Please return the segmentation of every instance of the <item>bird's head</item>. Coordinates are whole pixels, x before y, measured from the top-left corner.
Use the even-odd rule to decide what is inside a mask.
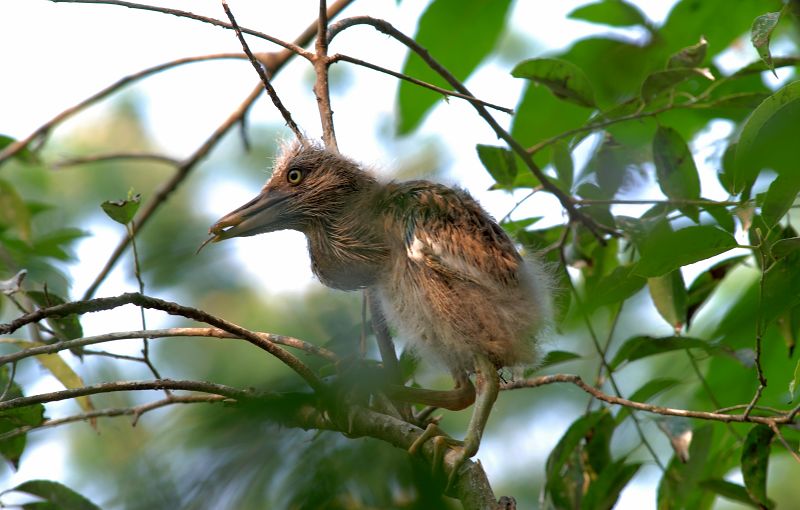
[[[341,155],[305,140],[293,142],[284,146],[274,165],[273,174],[256,197],[218,220],[209,230],[212,237],[206,242],[216,242],[235,237],[242,237],[286,229],[297,230],[305,233],[316,226],[324,228],[336,220],[344,208],[352,204],[355,197],[359,192],[375,182],[374,178],[359,168],[356,163]]]

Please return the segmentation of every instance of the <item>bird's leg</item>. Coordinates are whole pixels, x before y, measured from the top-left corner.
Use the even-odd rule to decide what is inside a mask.
[[[453,464],[453,468],[448,479],[446,491],[450,489],[458,476],[458,472],[465,461],[475,455],[478,451],[481,439],[492,408],[499,391],[499,379],[495,365],[483,354],[477,353],[474,357],[475,362],[477,394],[472,416],[469,423],[463,446],[454,448],[458,455]]]
[[[386,390],[389,397],[393,399],[405,402],[421,404],[443,408],[456,411],[464,409],[472,404],[475,400],[475,388],[465,373],[461,373],[453,372],[453,377],[455,381],[455,388],[452,390],[435,390],[420,388],[414,388],[397,385],[390,385]]]

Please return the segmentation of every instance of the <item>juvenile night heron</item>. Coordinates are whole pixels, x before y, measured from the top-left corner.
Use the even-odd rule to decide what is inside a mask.
[[[453,476],[464,461],[475,454],[499,387],[498,368],[536,362],[536,338],[547,321],[550,306],[548,277],[536,261],[520,256],[506,233],[467,192],[422,180],[382,183],[350,159],[305,140],[286,145],[275,164],[273,174],[257,197],[220,219],[210,230],[214,241],[287,229],[301,231],[307,238],[313,271],[324,285],[342,290],[368,289],[377,296],[384,315],[397,332],[449,368],[455,382],[455,390],[442,391],[395,387],[390,396],[399,400],[458,410],[476,403],[463,445],[456,447],[458,454]],[[477,391],[469,379],[475,373]]]

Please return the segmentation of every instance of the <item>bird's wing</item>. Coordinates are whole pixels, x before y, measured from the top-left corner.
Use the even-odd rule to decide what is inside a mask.
[[[486,285],[510,282],[516,280],[521,260],[512,242],[500,226],[466,192],[427,182],[408,183],[398,192],[404,195],[400,201],[403,205],[398,215],[404,232],[404,246],[409,260],[426,266],[444,276]]]

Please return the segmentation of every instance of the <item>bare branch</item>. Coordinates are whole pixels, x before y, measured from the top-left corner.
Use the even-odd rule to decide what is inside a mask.
[[[290,113],[284,106],[279,98],[266,73],[266,71],[262,63],[258,61],[250,49],[228,5],[226,0],[222,0],[222,4],[225,12],[228,17],[245,53],[261,79],[270,98],[285,120],[287,125],[293,132],[298,140],[302,140],[303,136],[298,127],[292,118]]]
[[[242,54],[223,53],[217,54],[182,58],[154,66],[124,77],[119,80],[60,113],[39,127],[26,137],[8,145],[0,153],[0,165],[37,140],[43,140],[55,126],[61,123],[75,114],[109,96],[125,86],[137,81],[168,69],[191,63],[222,59],[242,59],[246,56]]]
[[[404,74],[343,54],[336,54],[331,56],[329,62],[332,64],[340,61],[350,63],[364,67],[398,78],[439,93],[448,97],[454,97],[468,101],[478,103],[488,108],[494,109],[508,114],[513,115],[514,111],[513,109],[501,106],[464,94],[443,88]]]
[[[88,412],[57,419],[49,419],[36,426],[22,426],[0,435],[0,442],[4,441],[13,437],[25,434],[31,431],[45,429],[82,421],[92,421],[102,417],[134,416],[134,425],[143,414],[173,404],[210,403],[222,402],[231,398],[221,395],[209,394],[207,395],[173,395],[167,398],[133,407],[119,408],[110,408]]]
[[[114,341],[146,337],[152,339],[183,337],[203,337],[244,340],[244,339],[218,328],[169,328],[154,330],[115,332],[39,346],[0,356],[0,366],[33,356],[44,354],[51,354],[65,350]],[[252,332],[266,341],[295,348],[316,355],[333,362],[339,361],[337,355],[331,351],[296,338],[261,332]]]
[[[315,53],[313,61],[316,78],[314,86],[314,91],[317,101],[323,133],[322,137],[326,148],[338,152],[338,149],[333,121],[333,111],[331,105],[329,87],[329,66],[331,62],[328,56],[328,39],[327,35],[328,23],[326,0],[319,0],[319,14],[317,22],[317,34],[315,46]]]
[[[768,425],[773,424],[780,425],[793,423],[794,417],[790,412],[774,417],[765,417],[741,414],[737,415],[678,409],[665,407],[633,401],[619,397],[609,395],[585,383],[580,376],[568,374],[555,374],[509,382],[501,385],[501,390],[510,390],[522,388],[531,388],[556,383],[571,383],[598,399],[608,403],[657,414],[724,422],[756,423]]]
[[[171,157],[159,154],[119,152],[120,153],[100,154],[71,158],[62,160],[51,165],[52,169],[61,169],[74,166],[115,161],[120,160],[127,160],[139,162],[149,162],[162,163],[168,165],[177,166],[181,163],[178,160]]]
[[[132,304],[143,307],[160,310],[172,315],[187,317],[214,326],[246,340],[256,346],[270,353],[292,369],[306,381],[312,389],[319,391],[324,390],[324,385],[310,369],[296,357],[276,344],[242,327],[212,315],[204,311],[136,293],[128,293],[113,297],[71,302],[39,309],[18,318],[7,324],[0,324],[0,334],[7,334],[12,333],[24,325],[37,322],[48,317],[61,317],[73,314],[81,314],[111,309],[127,304]]]
[[[162,7],[119,0],[49,0],[55,3],[74,3],[115,5],[135,9],[156,12],[191,19],[212,25],[228,29],[233,29],[232,25],[216,19],[181,10]],[[302,47],[303,43],[294,43],[288,42],[258,31],[242,27],[241,31],[250,35],[266,40],[282,47],[294,53],[310,60],[313,55]]]
[[[181,164],[172,178],[157,189],[154,195],[150,200],[139,212],[131,225],[134,233],[144,226],[149,219],[174,190],[184,181],[191,171],[217,144],[226,133],[234,126],[239,125],[249,109],[261,93],[262,86],[260,82],[250,94],[209,137],[201,146],[185,160]],[[108,275],[127,248],[129,240],[127,235],[118,244],[96,278],[83,295],[83,299],[91,298]],[[269,54],[261,60],[274,77],[296,53],[285,50],[277,54]],[[295,45],[302,46],[308,43],[315,33],[316,21],[302,32],[295,41]],[[334,16],[348,5],[353,0],[338,0],[330,9],[329,16]]]
[[[235,399],[242,399],[258,397],[256,393],[214,383],[186,380],[159,379],[148,381],[118,381],[98,384],[77,388],[68,389],[35,395],[18,397],[0,402],[0,411],[28,406],[71,399],[79,397],[103,393],[147,390],[162,391],[166,389],[173,390],[185,390],[212,394]]]
[[[580,222],[596,237],[599,243],[606,244],[603,234],[620,235],[615,230],[598,223],[578,210],[573,198],[555,185],[550,180],[539,167],[525,148],[504,129],[499,124],[490,114],[482,104],[475,102],[470,102],[477,112],[489,125],[498,137],[506,142],[509,146],[521,159],[539,181],[544,189],[556,197],[567,212],[571,220]],[[332,36],[350,26],[361,24],[369,25],[399,41],[413,51],[433,70],[441,76],[457,91],[465,95],[475,97],[469,90],[442,65],[430,55],[428,51],[411,38],[399,31],[388,22],[368,16],[357,16],[337,22],[336,30],[331,29]]]

